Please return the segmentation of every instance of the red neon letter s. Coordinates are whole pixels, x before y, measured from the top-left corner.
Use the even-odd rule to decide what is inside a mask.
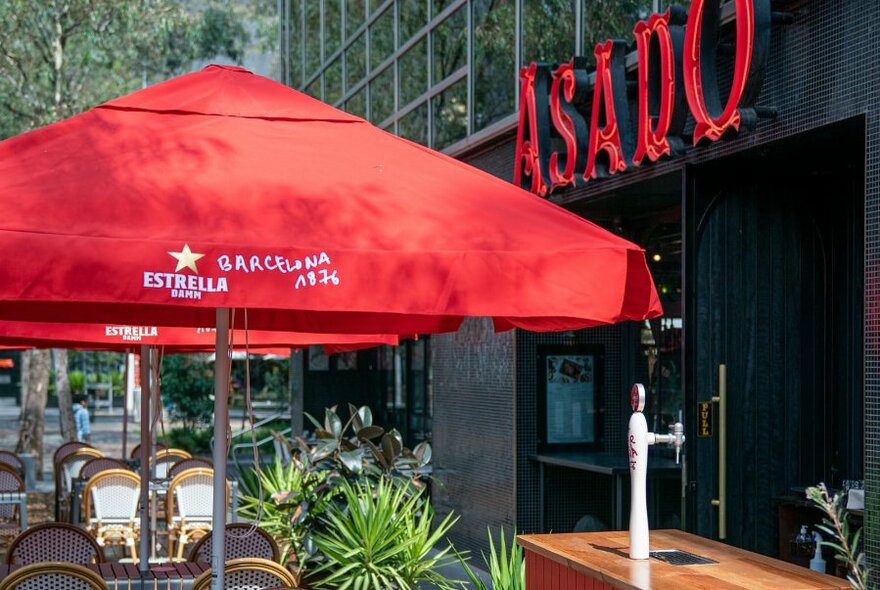
[[[684,81],[687,101],[696,123],[692,142],[695,146],[702,140],[718,141],[727,131],[739,131],[741,116],[738,110],[739,103],[745,91],[749,73],[755,36],[755,19],[753,0],[735,0],[736,12],[736,52],[732,86],[726,103],[722,109],[718,89],[715,67],[716,40],[713,35],[703,35],[705,29],[715,30],[720,10],[720,0],[692,0],[686,29],[683,61]],[[707,19],[714,19],[713,23],[707,27]]]
[[[569,63],[560,65],[552,74],[553,79],[550,96],[550,111],[553,127],[562,139],[565,146],[564,151],[552,151],[550,155],[549,171],[551,181],[550,192],[568,185],[577,186],[577,172],[584,168],[586,157],[586,150],[580,150],[579,142],[587,138],[589,133],[584,119],[575,105],[584,103],[589,88],[588,77],[582,58],[574,58]]]
[[[636,38],[638,62],[638,125],[636,147],[633,158],[633,163],[638,166],[646,156],[651,161],[657,161],[661,156],[671,154],[671,148],[667,136],[672,121],[675,98],[675,58],[672,40],[669,28],[669,10],[664,15],[652,14],[648,22],[640,21],[635,25],[634,32]],[[650,110],[650,66],[649,59],[652,35],[656,38],[659,50],[659,62],[656,66],[659,73],[659,83],[656,89],[659,93],[659,108],[656,114],[656,125],[652,126],[652,114]]]

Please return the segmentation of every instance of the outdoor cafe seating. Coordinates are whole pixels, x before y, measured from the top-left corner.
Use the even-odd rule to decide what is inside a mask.
[[[136,460],[140,460],[140,452],[141,446],[139,442],[132,449],[130,453],[130,459]],[[157,442],[155,445],[158,450],[169,448],[165,444]]]
[[[56,562],[30,564],[11,573],[0,582],[0,590],[30,589],[37,588],[49,590],[109,590],[108,586],[102,577],[95,572],[83,566],[70,563]]]
[[[59,492],[55,497],[55,521],[61,521],[61,509],[60,492],[62,484],[61,481],[62,477],[61,464],[64,458],[78,449],[85,448],[93,448],[90,444],[76,441],[70,441],[60,445],[54,452],[52,461],[55,490]]]
[[[280,551],[272,536],[260,528],[250,523],[227,523],[225,530],[225,561],[247,557],[256,557],[278,562],[280,556]],[[213,544],[212,535],[206,534],[195,543],[187,556],[187,561],[194,562],[211,563]]]
[[[169,555],[173,555],[173,549],[176,545],[178,558],[182,558],[185,546],[193,539],[198,539],[211,530],[213,510],[213,490],[214,470],[198,467],[182,471],[170,482],[166,497],[166,508],[167,528],[169,536]],[[229,505],[230,489],[227,481],[226,494],[226,504]]]
[[[261,588],[275,588],[280,587],[293,588],[296,582],[290,571],[273,561],[257,558],[243,558],[226,561],[222,587],[230,589]],[[211,572],[209,568],[193,582],[192,590],[209,590],[211,579]]]
[[[30,527],[15,538],[6,553],[5,564],[29,565],[49,561],[61,561],[81,565],[85,565],[104,562],[104,552],[93,536],[80,527],[65,523],[52,522],[40,524]]]
[[[13,468],[23,477],[25,476],[25,466],[23,460],[15,453],[5,450],[0,450],[0,464],[7,465]]]
[[[85,464],[95,458],[104,456],[102,452],[94,448],[79,448],[68,454],[60,461],[60,489],[59,495],[60,509],[60,519],[70,522],[73,520],[73,509],[76,500],[75,496],[74,483],[80,476],[80,471]]]
[[[25,484],[23,479],[17,470],[6,464],[0,463],[0,529],[20,528],[24,529],[26,525],[26,506],[24,500]]]
[[[214,468],[211,461],[205,459],[194,457],[179,460],[168,468],[167,475],[168,479],[172,479],[181,472],[188,469],[199,467],[210,469]]]
[[[156,452],[155,459],[155,478],[161,480],[168,479],[168,470],[171,466],[179,461],[192,458],[190,453],[181,449],[167,448],[165,449],[160,449]]]
[[[121,469],[112,469],[101,472],[90,479],[83,494],[85,522],[89,530],[95,537],[98,545],[103,546],[108,543],[123,544],[129,549],[132,559],[137,560],[137,542],[140,526],[140,520],[137,514],[140,490],[140,478],[132,472]]]

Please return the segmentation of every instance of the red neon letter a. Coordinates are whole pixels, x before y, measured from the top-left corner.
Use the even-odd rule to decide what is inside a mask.
[[[517,137],[514,176],[514,184],[541,196],[547,195],[550,182],[548,165],[550,145],[548,114],[549,69],[547,65],[533,63],[527,67],[523,67],[520,74],[521,92],[519,122]],[[525,179],[531,177],[530,183]]]

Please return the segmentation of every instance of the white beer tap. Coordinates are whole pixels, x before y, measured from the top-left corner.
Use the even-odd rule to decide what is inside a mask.
[[[646,393],[643,384],[634,384],[631,391],[631,402],[633,413],[629,421],[628,444],[631,475],[631,505],[629,525],[630,548],[629,553],[630,559],[649,559],[649,533],[646,492],[647,472],[647,446],[657,444],[668,444],[674,446],[676,451],[676,463],[679,462],[680,452],[685,440],[683,424],[679,421],[670,426],[669,434],[659,434],[648,432],[647,423],[643,412],[646,400]]]

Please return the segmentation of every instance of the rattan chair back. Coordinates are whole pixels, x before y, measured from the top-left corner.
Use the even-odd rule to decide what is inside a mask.
[[[86,462],[82,467],[79,474],[79,478],[86,481],[98,473],[111,469],[117,469],[130,470],[128,465],[123,461],[109,457],[96,457]]]
[[[64,457],[65,457],[76,450],[82,448],[94,448],[88,443],[76,441],[70,441],[65,443],[64,443],[57,448],[53,454],[53,466],[59,466]]]
[[[166,498],[166,515],[169,525],[176,521],[184,520],[190,525],[198,522],[211,523],[213,512],[213,487],[214,473],[213,469],[203,468],[191,468],[180,473],[170,482]],[[226,486],[227,506],[229,502],[229,482]]]
[[[168,469],[167,475],[168,479],[172,479],[182,472],[188,469],[201,467],[202,468],[213,469],[213,463],[210,461],[205,459],[194,457],[181,459],[171,465]]]
[[[82,467],[89,461],[95,458],[104,456],[102,452],[94,448],[80,448],[64,457],[60,463],[61,473],[61,492],[63,497],[69,495],[73,488],[73,479],[78,478]]]
[[[137,510],[139,502],[140,486],[140,479],[138,475],[126,469],[111,469],[100,472],[90,478],[83,493],[85,524],[115,522],[137,522]]]
[[[0,463],[2,463],[10,466],[17,470],[20,474],[24,474],[24,463],[18,455],[10,451],[0,450]]]
[[[135,445],[130,454],[130,459],[136,459],[141,460],[140,453],[141,445],[139,443]],[[156,443],[157,448],[161,450],[168,447],[163,443]]]
[[[225,560],[245,558],[261,558],[277,562],[280,557],[280,551],[272,536],[262,529],[248,523],[231,523],[226,525],[225,532]],[[213,544],[212,536],[210,532],[196,542],[188,554],[187,560],[193,562],[201,562],[210,563],[212,558]]]
[[[62,476],[61,463],[65,457],[79,449],[84,448],[94,448],[90,444],[77,441],[70,441],[60,445],[53,454],[53,472],[55,488],[56,492],[55,497],[55,520],[58,521],[61,519],[60,509],[61,499]]]
[[[23,479],[17,470],[8,465],[0,463],[0,493],[5,492],[25,492],[25,484]],[[0,504],[0,520],[9,522],[15,520],[17,516],[19,508],[18,504]]]
[[[245,558],[226,561],[222,587],[228,590],[251,590],[255,588],[294,587],[296,582],[291,572],[277,563],[269,560],[256,558]],[[211,569],[203,573],[193,582],[192,590],[209,590],[211,580]]]
[[[8,564],[22,564],[27,565],[49,561],[56,561],[84,565],[104,562],[103,550],[89,533],[74,525],[63,523],[45,523],[32,526],[17,536],[10,545],[4,561]]]
[[[175,463],[183,459],[189,459],[193,456],[188,452],[181,449],[170,448],[158,450],[156,454],[155,479],[168,479],[168,469]]]
[[[54,562],[47,562],[28,565],[11,573],[0,582],[0,590],[109,590],[108,586],[98,574],[83,566],[68,563]]]

